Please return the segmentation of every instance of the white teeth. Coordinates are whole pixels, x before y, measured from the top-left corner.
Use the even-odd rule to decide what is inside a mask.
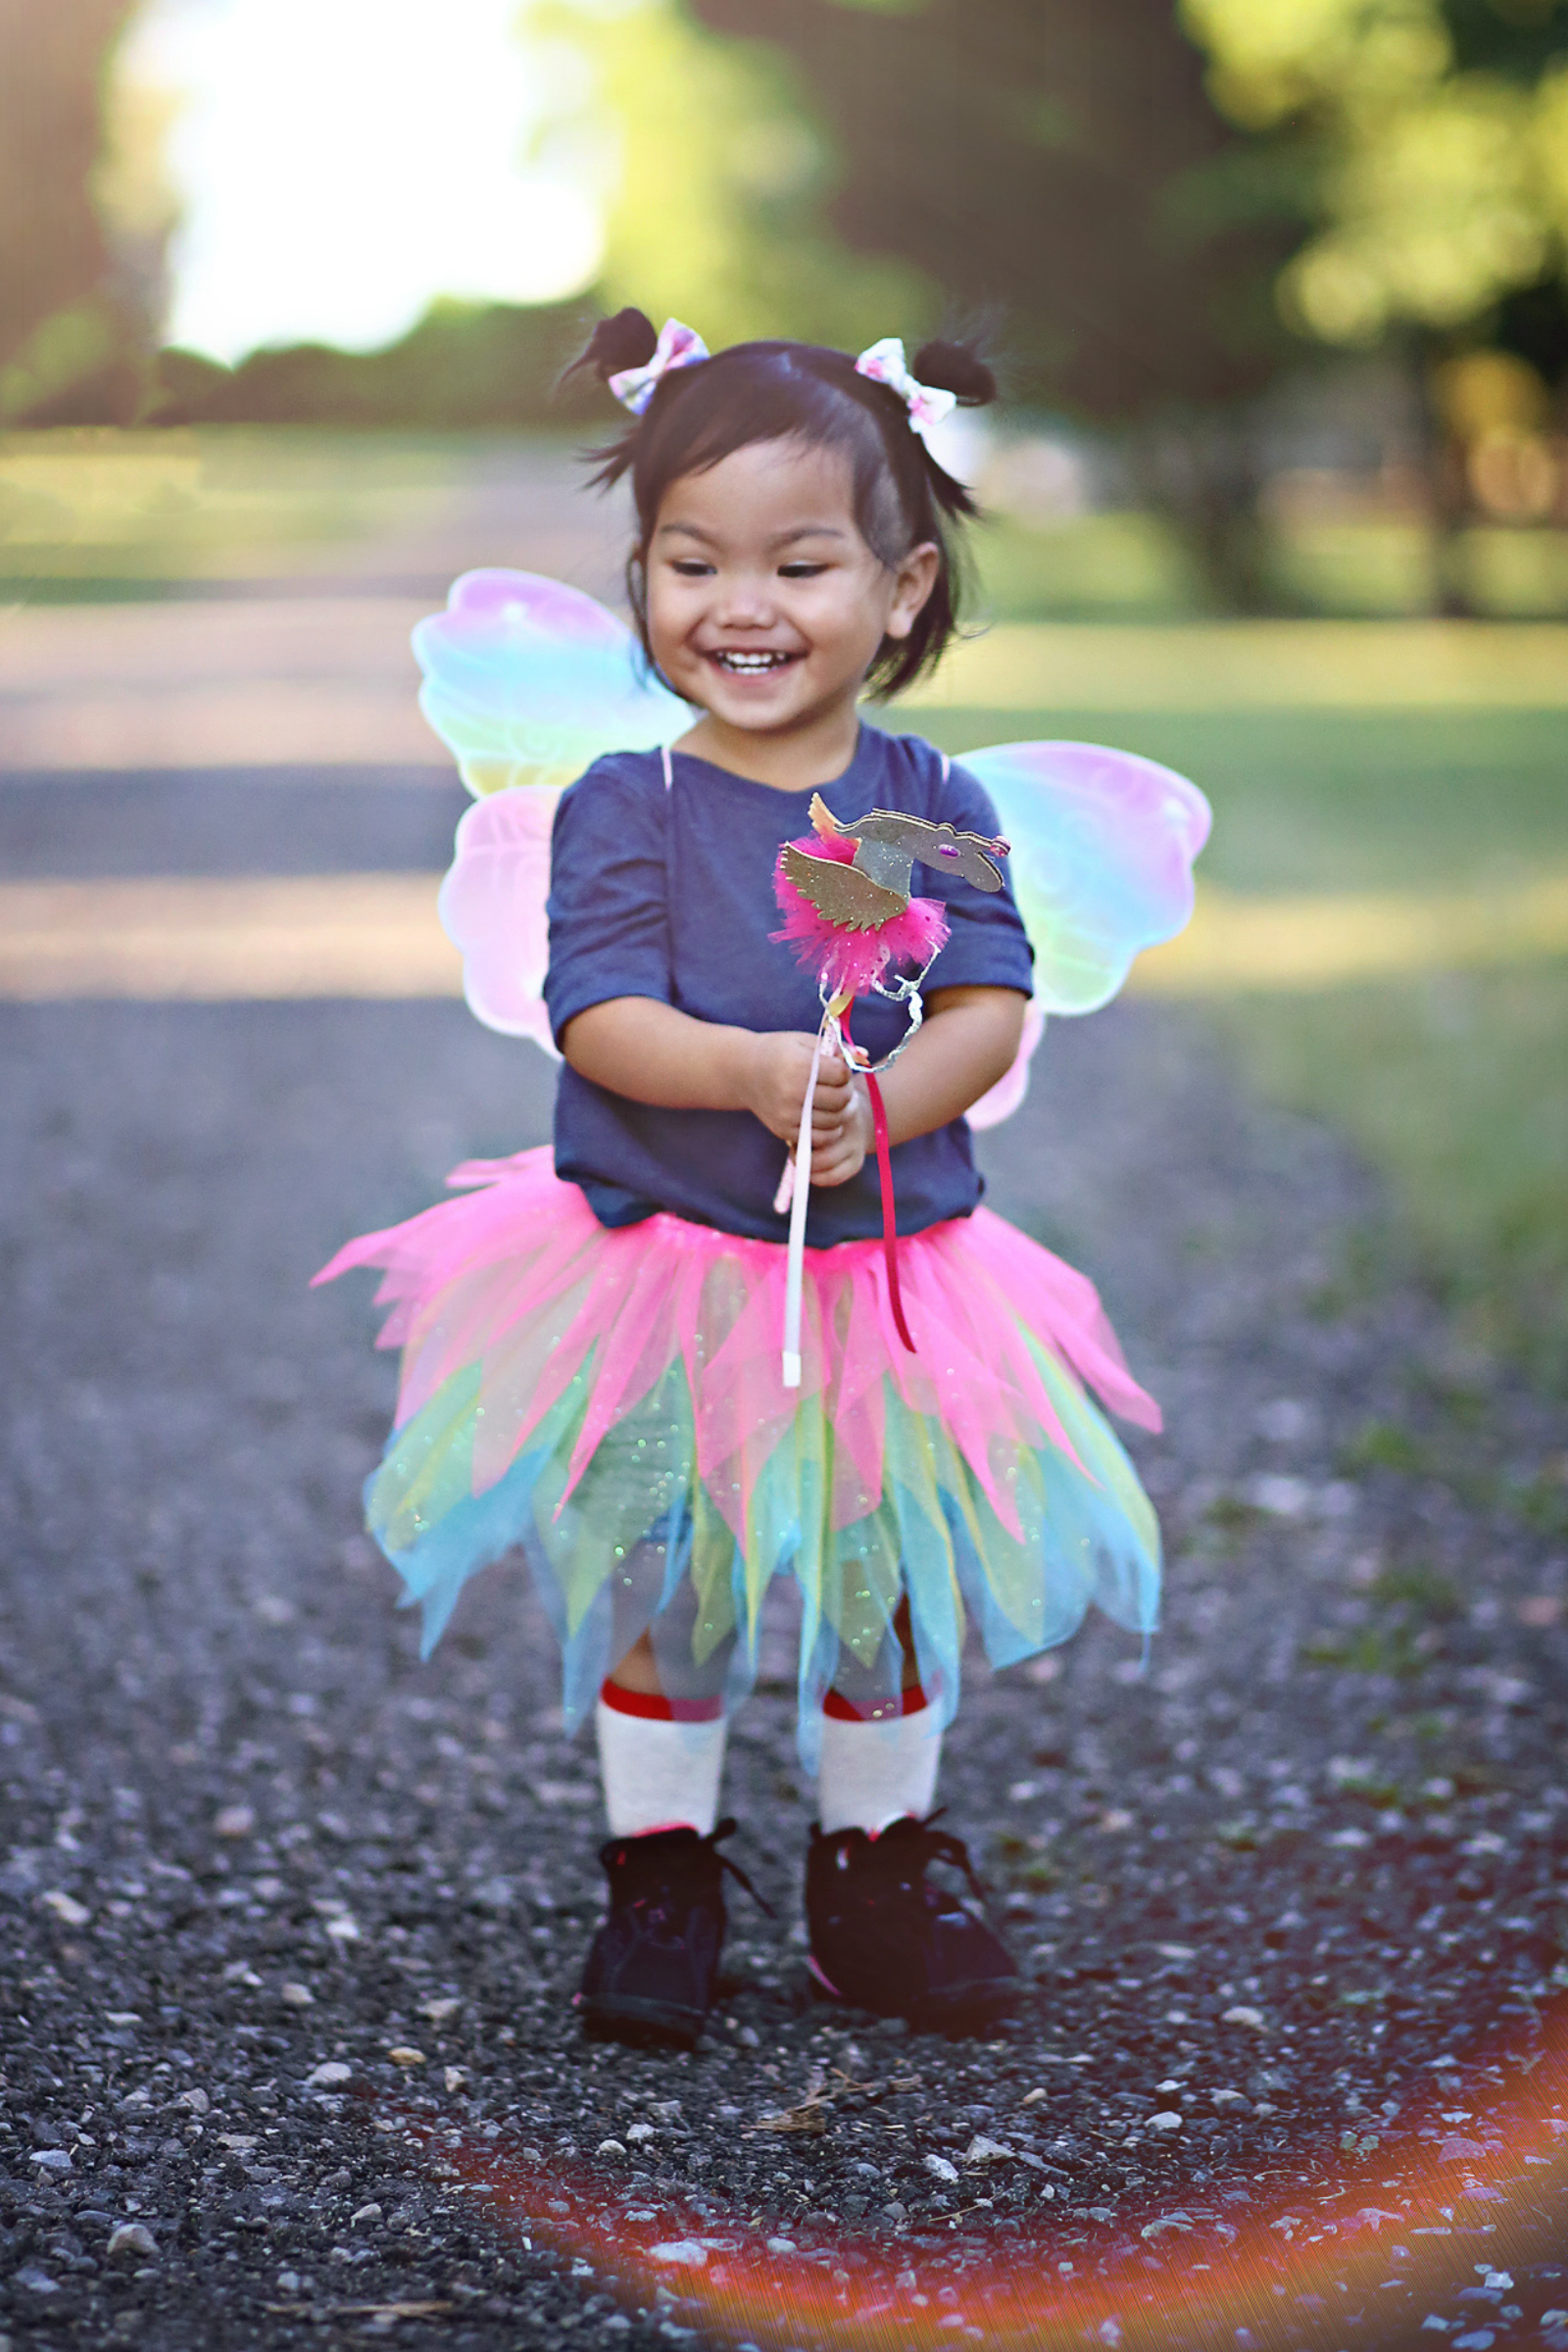
[[[743,652],[731,650],[721,650],[713,657],[721,666],[741,674],[757,674],[781,666],[792,658],[783,652]]]

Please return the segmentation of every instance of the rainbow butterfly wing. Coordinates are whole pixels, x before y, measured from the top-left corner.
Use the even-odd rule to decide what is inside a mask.
[[[1202,792],[1180,774],[1136,755],[1089,744],[1039,742],[997,746],[961,756],[961,765],[982,783],[997,807],[1002,832],[1011,845],[1009,867],[1014,894],[1036,955],[1035,989],[1019,1055],[1005,1077],[969,1110],[970,1125],[983,1128],[1010,1115],[1026,1093],[1028,1063],[1050,1013],[1085,1013],[1101,1007],[1118,992],[1137,954],[1179,933],[1192,915],[1193,863],[1208,836],[1211,812]]]
[[[541,575],[497,568],[467,572],[454,583],[446,610],[417,623],[412,642],[424,678],[418,698],[423,714],[452,753],[476,803],[458,826],[454,859],[438,901],[442,922],[464,957],[466,997],[477,1018],[503,1033],[529,1037],[555,1054],[541,996],[548,955],[547,910],[551,828],[560,792],[607,751],[665,745],[690,728],[692,710],[647,672],[630,630],[590,596]]]
[[[606,752],[670,743],[693,723],[689,708],[647,672],[635,641],[623,623],[583,592],[536,574],[486,568],[465,574],[453,584],[447,610],[416,624],[412,643],[424,677],[418,700],[424,715],[457,758],[464,782],[477,799],[519,786],[560,791]]]

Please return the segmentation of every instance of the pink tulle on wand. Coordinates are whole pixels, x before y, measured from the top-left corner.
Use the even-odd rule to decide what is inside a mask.
[[[912,897],[903,911],[873,928],[850,929],[826,916],[793,884],[781,863],[775,869],[775,896],[786,920],[772,938],[795,948],[799,962],[835,991],[854,997],[868,992],[892,962],[922,969],[946,942],[949,927],[940,903]],[[850,864],[858,845],[854,835],[812,837],[790,845],[817,858]]]

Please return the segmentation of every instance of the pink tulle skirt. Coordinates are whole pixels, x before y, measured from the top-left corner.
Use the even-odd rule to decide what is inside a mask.
[[[900,1241],[901,1281],[913,1353],[895,1330],[880,1240],[807,1251],[802,1388],[782,1386],[785,1249],[662,1214],[608,1231],[542,1149],[454,1171],[461,1197],[341,1250],[318,1281],[359,1265],[381,1268],[382,1345],[403,1349],[396,1428],[367,1494],[369,1527],[424,1612],[426,1648],[435,1642],[467,1577],[515,1548],[528,1559],[564,1651],[567,1720],[580,1716],[614,1660],[651,1629],[671,1696],[748,1687],[762,1596],[774,1574],[792,1575],[802,1593],[801,1699],[807,1747],[827,1687],[871,1703],[899,1689],[900,1653],[891,1619],[906,1598],[924,1685],[946,1716],[956,1703],[965,1611],[977,1618],[992,1663],[1004,1665],[1067,1638],[1092,1600],[1139,1634],[1153,1628],[1160,1573],[1157,1523],[1130,1464],[1085,1389],[1130,1420],[1157,1429],[1158,1410],[1130,1375],[1089,1281],[986,1208]]]

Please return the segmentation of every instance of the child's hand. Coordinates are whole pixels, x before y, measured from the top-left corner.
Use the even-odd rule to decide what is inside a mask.
[[[810,1181],[814,1187],[836,1187],[855,1178],[874,1147],[874,1133],[868,1094],[862,1080],[856,1078],[851,1083],[848,1105],[836,1132],[821,1141],[813,1120],[813,1147]]]
[[[747,1106],[772,1134],[793,1147],[797,1144],[815,1039],[809,1034],[781,1032],[757,1035],[749,1058]],[[838,1054],[824,1054],[818,1068],[812,1115],[813,1178],[821,1151],[841,1138],[852,1103],[851,1072]]]

